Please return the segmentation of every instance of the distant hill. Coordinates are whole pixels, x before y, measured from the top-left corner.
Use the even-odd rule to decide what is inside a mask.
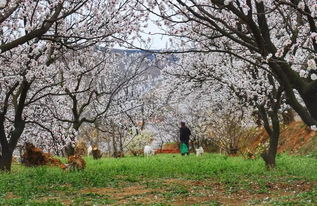
[[[98,47],[97,49],[101,51],[109,51],[115,53],[119,53],[128,55],[135,54],[141,54],[146,55],[149,59],[153,60],[157,57],[155,56],[164,50],[148,50],[132,49],[117,49],[115,48],[109,49],[105,47]],[[167,55],[169,55],[168,61],[169,60],[170,62],[174,62],[178,60],[178,58],[173,54],[173,51],[168,51],[172,53]]]

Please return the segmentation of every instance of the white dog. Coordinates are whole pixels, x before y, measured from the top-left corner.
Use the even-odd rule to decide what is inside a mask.
[[[154,149],[152,147],[148,145],[147,144],[144,148],[144,156],[148,157],[154,155],[155,153]]]
[[[204,150],[201,146],[197,149],[195,149],[196,153],[196,156],[199,156],[203,154],[204,152]]]

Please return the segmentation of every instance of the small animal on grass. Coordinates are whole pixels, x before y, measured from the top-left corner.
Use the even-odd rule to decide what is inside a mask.
[[[67,171],[72,171],[81,170],[85,168],[86,164],[85,160],[84,159],[83,160],[81,156],[77,155],[72,155],[74,156],[69,156],[68,159],[67,164],[66,164],[63,166],[61,168]]]
[[[253,153],[248,150],[247,153],[247,158],[252,160],[256,159],[256,157]]]
[[[24,146],[25,150],[25,151],[20,160],[22,164],[28,167],[40,166],[44,165],[55,166],[59,166],[63,165],[61,161],[59,159],[52,157],[54,156],[49,153],[47,153],[43,152],[40,148],[35,147],[32,143],[26,142]]]
[[[144,148],[144,156],[148,157],[154,155],[155,153],[154,149],[152,147],[148,145],[147,144]]]
[[[87,154],[87,147],[86,143],[82,140],[78,140],[80,141],[76,142],[75,146],[74,150],[75,148],[74,154],[77,155],[83,156]]]
[[[204,150],[201,146],[197,149],[195,149],[196,153],[196,156],[201,156],[204,152]]]
[[[101,151],[97,148],[99,147],[94,147],[92,150],[93,159],[100,159],[102,156]]]
[[[12,162],[15,163],[21,163],[22,161],[21,157],[19,156],[14,155],[12,158]],[[1,154],[0,157],[1,159]]]

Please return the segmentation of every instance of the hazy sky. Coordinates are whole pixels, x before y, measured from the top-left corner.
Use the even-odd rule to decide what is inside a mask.
[[[140,43],[140,41],[136,40],[134,40],[133,45],[139,48],[146,49],[157,50],[166,49],[170,44],[169,37],[160,34],[164,32],[152,21],[158,20],[158,17],[153,14],[150,14],[150,20],[147,22],[142,23],[143,26],[147,24],[148,25],[146,28],[142,28],[143,32],[141,34],[142,39],[146,40],[150,38],[151,40],[150,42],[145,45]],[[119,46],[115,46],[115,48],[122,49],[126,49],[126,47]]]
[[[152,21],[158,20],[158,17],[152,14],[150,14],[150,21],[149,21],[143,24],[148,24],[148,27],[142,30],[145,32],[140,35],[144,38],[142,39],[146,39],[150,38],[151,40],[149,44],[147,45],[149,48],[150,49],[164,49],[168,46],[169,42],[169,38],[166,36],[164,36],[157,33],[163,33],[163,31]],[[140,44],[135,46],[143,47]]]
[[[145,32],[147,33],[151,33],[152,35],[150,35],[144,34],[143,36],[147,38],[148,37],[150,37],[152,39],[150,43],[150,48],[153,49],[164,49],[166,48],[169,41],[168,42],[168,37],[161,35],[155,33],[162,33],[162,30],[157,26],[151,21],[149,22],[148,23],[148,27],[147,27]],[[156,34],[154,35],[152,34]]]

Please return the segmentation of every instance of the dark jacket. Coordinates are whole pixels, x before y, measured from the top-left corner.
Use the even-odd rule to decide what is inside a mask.
[[[186,143],[190,142],[189,141],[189,136],[191,135],[191,131],[185,126],[186,127],[181,127],[180,130],[180,141]]]

